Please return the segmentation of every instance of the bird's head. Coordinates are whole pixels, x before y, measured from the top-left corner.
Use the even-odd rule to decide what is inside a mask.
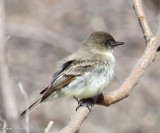
[[[122,45],[125,43],[123,42],[115,41],[115,39],[108,33],[100,31],[95,31],[97,32],[94,32],[90,35],[89,36],[86,41],[85,44],[92,47],[97,49],[100,50],[111,50],[115,47],[120,46],[118,45]]]

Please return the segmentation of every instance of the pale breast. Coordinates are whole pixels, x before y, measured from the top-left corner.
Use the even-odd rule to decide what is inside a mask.
[[[79,76],[67,86],[61,89],[61,94],[64,95],[73,97],[74,96],[78,98],[87,98],[92,97],[101,93],[105,87],[109,84],[109,82],[114,76],[114,72],[113,67],[114,69],[114,64],[111,65],[107,63],[102,63],[104,64],[100,64],[94,67],[96,68],[94,69],[90,72],[83,74],[85,75]]]
[[[99,66],[99,68],[98,68],[94,71],[93,72],[92,77],[91,75],[89,82],[88,80],[87,89],[88,93],[92,95],[93,96],[94,96],[101,93],[104,89],[105,88],[107,87],[111,79],[113,79],[114,75],[113,67],[109,67],[106,65],[102,65],[104,66]]]

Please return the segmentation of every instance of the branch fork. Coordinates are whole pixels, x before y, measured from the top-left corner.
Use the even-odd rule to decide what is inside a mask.
[[[141,78],[150,64],[155,60],[156,54],[158,49],[160,50],[159,44],[160,40],[160,33],[153,35],[150,28],[148,24],[148,22],[144,13],[141,0],[133,0],[133,6],[138,19],[144,35],[144,38],[146,42],[146,48],[142,56],[137,62],[137,63],[131,72],[128,77],[122,84],[119,88],[107,94],[98,96],[98,99],[95,104],[106,106],[108,106],[115,103],[120,101],[128,97],[130,93],[133,89],[138,83],[138,82]],[[60,132],[61,133],[75,133],[79,131],[80,126],[87,117],[89,114],[89,112],[87,108],[85,107],[81,107],[73,116],[67,126],[63,128]]]

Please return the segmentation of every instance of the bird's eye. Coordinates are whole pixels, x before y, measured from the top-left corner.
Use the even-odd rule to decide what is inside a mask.
[[[110,42],[108,41],[103,42],[106,44],[107,44]]]

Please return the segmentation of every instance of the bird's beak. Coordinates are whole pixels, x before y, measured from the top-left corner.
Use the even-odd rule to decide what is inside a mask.
[[[114,47],[125,44],[124,42],[120,42],[116,41],[113,45],[113,47]]]

